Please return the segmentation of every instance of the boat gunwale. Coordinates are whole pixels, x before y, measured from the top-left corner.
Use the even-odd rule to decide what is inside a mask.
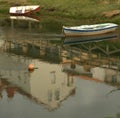
[[[68,27],[63,27],[63,29],[67,31],[80,32],[89,32],[102,31],[103,30],[104,31],[105,30],[117,28],[118,26],[117,25],[115,26],[108,27],[104,28],[94,29],[88,29],[90,30],[86,29],[87,30],[83,29],[72,29],[71,27],[71,29]]]

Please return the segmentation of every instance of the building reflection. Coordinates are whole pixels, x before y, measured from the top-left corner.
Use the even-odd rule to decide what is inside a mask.
[[[119,62],[119,58],[115,59],[114,59],[110,61],[110,58],[108,61],[108,58],[104,58],[104,63],[102,65],[102,62],[103,60],[99,60],[99,57],[96,62],[96,58],[95,56],[95,61],[93,58],[91,62],[89,59],[83,63],[82,63],[80,59],[79,58],[79,62],[78,63],[78,58],[75,58],[76,57],[72,58],[72,60],[64,58],[63,59],[64,63],[62,63],[62,68],[63,68],[62,70],[67,73],[70,74],[74,75],[75,76],[79,76],[85,79],[93,80],[101,82],[109,83],[109,84],[113,85],[113,84],[117,86],[118,85],[120,84],[120,77]],[[72,66],[73,62],[73,58],[74,60],[74,69]],[[86,57],[87,59],[87,54]]]
[[[96,67],[91,69],[92,75],[93,78],[97,78],[106,82],[113,83],[115,83],[120,84],[120,71],[118,70],[106,68],[100,67]]]
[[[117,35],[109,33],[111,34],[107,34],[101,37],[98,37],[97,35],[97,39],[100,39],[100,42],[93,41],[93,42],[91,41],[92,37],[82,37],[82,39],[79,39],[79,37],[74,37],[75,40],[70,39],[72,38],[65,39],[64,44],[64,50],[62,53],[62,64],[63,70],[64,72],[73,74],[75,76],[79,76],[83,78],[83,79],[94,80],[98,82],[103,82],[108,83],[112,85],[116,85],[120,84],[120,68],[119,66],[120,62],[119,55],[120,51],[116,44],[115,43],[113,47],[113,42],[117,41],[119,37],[116,38],[116,36]],[[106,40],[109,40],[106,38],[110,38],[109,44]],[[93,39],[96,40],[96,36],[94,36]],[[111,37],[112,39],[114,41],[111,41]],[[91,40],[88,42],[89,38]],[[105,38],[105,40],[102,39]],[[88,40],[87,41],[87,42],[84,41]],[[110,44],[111,42],[112,44],[112,45]],[[83,41],[81,40],[84,39]],[[104,43],[104,47],[103,45]],[[114,47],[115,46],[117,47]]]
[[[105,43],[103,48],[102,42],[93,42],[86,44],[72,45],[66,45],[61,46],[62,42],[60,36],[58,41],[58,38],[54,37],[43,36],[26,35],[14,33],[11,39],[11,32],[6,32],[4,38],[6,40],[1,40],[1,44],[0,48],[2,53],[0,55],[0,62],[1,66],[0,70],[1,80],[2,84],[0,84],[1,89],[0,95],[2,100],[2,92],[4,88],[7,93],[8,98],[14,98],[15,90],[40,104],[44,104],[48,110],[54,110],[60,106],[62,101],[67,99],[70,96],[74,95],[76,90],[75,83],[76,79],[74,78],[77,76],[84,79],[91,80],[99,82],[103,82],[111,85],[118,86],[120,81],[119,78],[120,73],[119,70],[119,56],[113,57],[112,53],[113,54],[119,53],[120,49],[117,47],[111,48],[111,44]],[[35,71],[30,73],[27,68],[29,63],[33,63],[39,69],[35,69]]]
[[[9,41],[5,41],[4,46],[5,44],[4,50],[5,50],[10,53],[18,54],[19,55],[23,55],[34,58],[40,58],[47,61],[51,61],[53,63],[59,63],[61,60],[60,53],[60,49],[59,47],[55,45],[50,45],[52,44],[48,42],[50,41],[46,41],[40,40],[35,42],[34,40],[33,41],[29,41],[25,42],[27,41],[20,42],[22,41],[18,42],[20,41],[17,42],[13,41],[15,42]]]
[[[61,69],[61,67],[59,66],[47,64],[40,62],[39,62],[36,60],[34,60],[35,66],[36,64],[39,68],[32,73],[29,73],[26,66],[27,66],[26,63],[22,57],[18,62],[18,60],[16,56],[1,55],[2,57],[0,60],[2,63],[1,67],[5,66],[3,67],[5,68],[0,69],[0,72],[2,80],[6,80],[9,84],[8,86],[7,84],[5,89],[7,93],[8,98],[13,98],[15,93],[15,91],[17,91],[24,95],[25,95],[31,99],[32,99],[38,103],[44,104],[47,108],[49,110],[53,110],[59,107],[61,102],[71,95],[75,94],[75,87],[73,79],[71,76],[68,76],[64,73],[60,71]],[[13,64],[12,65],[8,63],[7,63],[8,61]],[[3,61],[4,58],[6,58],[7,59]],[[2,83],[1,85],[1,91],[2,89]],[[55,71],[52,70],[55,69]],[[24,64],[25,62],[25,66]],[[17,64],[17,68],[16,66]],[[46,71],[47,69],[47,73]],[[32,64],[32,61],[31,62]],[[2,95],[1,96],[2,98]]]
[[[44,104],[49,111],[53,110],[59,107],[62,101],[66,99],[70,96],[75,94],[75,89],[74,80],[72,75],[68,75],[61,71],[61,65],[58,66],[57,64],[60,63],[61,58],[60,55],[60,50],[59,46],[56,45],[52,45],[49,41],[37,40],[37,43],[33,41],[32,40],[27,42],[25,41],[22,42],[18,40],[14,41],[4,40],[3,52],[0,56],[1,67],[0,72],[2,80],[7,80],[5,81],[9,83],[5,89],[7,93],[8,98],[13,98],[15,93],[15,91],[19,92],[24,95],[37,102],[37,103]],[[30,73],[27,68],[27,67],[29,63],[34,63],[34,65],[39,69],[37,69],[33,72]],[[42,61],[38,61],[39,58]],[[52,61],[53,65],[51,63]],[[50,63],[45,63],[48,62]]]

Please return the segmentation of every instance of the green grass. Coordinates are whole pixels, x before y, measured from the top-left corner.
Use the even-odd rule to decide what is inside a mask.
[[[0,14],[7,14],[10,6],[14,6],[15,4],[24,5],[40,4],[41,8],[40,13],[38,13],[38,15],[43,16],[58,16],[63,18],[69,18],[83,20],[89,20],[91,22],[97,21],[95,22],[104,21],[113,21],[119,23],[120,23],[120,22],[119,18],[114,17],[109,19],[105,18],[102,14],[103,12],[108,11],[119,9],[120,9],[120,7],[119,3],[114,2],[114,0],[110,0],[111,2],[107,4],[104,3],[104,1],[109,1],[107,0],[74,0],[73,1],[67,0],[0,0]]]
[[[111,21],[110,20],[114,22],[120,23],[119,18],[112,18],[108,19],[103,16],[102,13],[106,11],[112,11],[110,10],[120,9],[120,5],[117,3],[112,1],[112,3],[106,4],[100,1],[106,1],[104,0],[74,0],[73,1],[67,0],[38,0],[34,1],[36,0],[27,0],[30,4],[34,4],[36,3],[41,5],[41,8],[43,11],[44,12],[40,14],[47,14],[52,16],[57,15],[63,17],[78,19],[83,20],[98,21],[99,23],[99,20],[105,21],[107,20]],[[50,11],[50,9],[54,9],[54,11]]]

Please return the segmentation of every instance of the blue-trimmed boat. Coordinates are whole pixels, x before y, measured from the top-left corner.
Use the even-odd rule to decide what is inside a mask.
[[[70,27],[63,26],[63,32],[65,35],[66,36],[73,36],[88,35],[93,35],[102,34],[115,31],[117,29],[118,25],[114,23],[103,23],[101,24],[87,25],[76,26]]]

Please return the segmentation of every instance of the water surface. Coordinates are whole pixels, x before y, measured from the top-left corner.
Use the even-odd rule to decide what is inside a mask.
[[[105,118],[109,117],[114,118],[120,118],[120,107],[119,103],[120,95],[119,87],[120,83],[119,60],[119,37],[117,32],[117,36],[111,39],[97,41],[97,42],[78,43],[81,39],[76,39],[77,43],[71,43],[64,44],[65,39],[62,33],[61,28],[61,23],[56,23],[56,26],[52,27],[51,23],[42,23],[39,21],[31,21],[31,22],[20,20],[13,20],[8,19],[6,25],[1,25],[0,30],[0,77],[1,75],[0,84],[0,114],[1,118],[34,118],[32,117],[38,118],[42,117],[47,118],[54,118],[58,117],[65,118]],[[32,63],[37,68],[33,71],[28,71],[28,65]]]

